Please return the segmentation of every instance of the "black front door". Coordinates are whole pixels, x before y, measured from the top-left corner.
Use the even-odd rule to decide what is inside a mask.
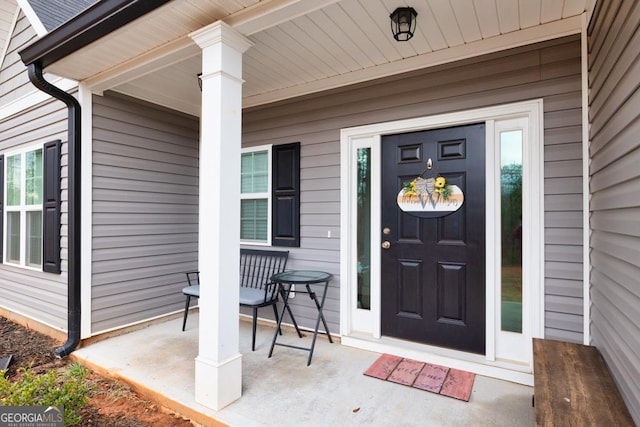
[[[381,235],[383,243],[381,280],[382,312],[381,326],[383,335],[469,352],[485,354],[485,127],[483,123],[463,126],[386,136],[382,140],[382,226]],[[459,210],[438,218],[420,218],[400,210],[397,201],[398,194],[405,184],[423,173],[430,158],[432,167],[423,176],[443,176],[449,184],[456,185],[464,192],[464,202]]]

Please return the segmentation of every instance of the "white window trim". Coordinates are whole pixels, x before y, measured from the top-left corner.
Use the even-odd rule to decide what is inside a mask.
[[[529,140],[532,134],[530,119],[523,116],[518,118],[498,120],[493,121],[495,148],[495,171],[491,185],[496,189],[500,188],[501,133],[518,130],[522,131],[522,195],[522,227],[523,231],[522,242],[522,332],[518,333],[501,330],[502,290],[502,267],[501,258],[502,252],[501,239],[496,239],[494,246],[495,259],[494,263],[496,282],[495,297],[495,360],[507,360],[524,364],[528,366],[532,364],[531,316],[532,300],[531,290],[536,288],[534,281],[542,280],[537,266],[530,261],[536,259],[535,254],[531,254],[534,245],[524,243],[536,240],[538,235],[531,233],[532,227],[536,227],[536,206],[532,206],[532,199],[536,191],[536,174],[540,172],[535,165],[536,153],[536,144]],[[494,228],[499,233],[501,229],[501,202],[500,191],[496,191],[495,203]]]
[[[263,199],[267,199],[267,241],[249,240],[240,239],[240,243],[244,245],[267,246],[271,246],[272,228],[272,144],[267,145],[263,145],[245,148],[241,149],[241,154],[263,151],[267,151],[268,163],[267,191],[264,193],[256,193],[244,194],[240,193],[240,200]]]
[[[44,221],[44,214],[43,203],[36,205],[26,205],[25,177],[26,171],[26,153],[38,150],[42,150],[42,161],[44,162],[44,143],[39,143],[26,146],[3,153],[5,157],[3,175],[3,191],[4,195],[3,204],[4,209],[3,212],[3,255],[2,264],[23,268],[34,271],[42,271],[42,256],[40,266],[37,267],[26,264],[27,253],[26,230],[27,224],[26,217],[26,213],[37,211],[41,212]],[[20,181],[21,187],[20,202],[20,206],[9,206],[7,202],[8,196],[7,186],[8,158],[17,155],[21,155],[21,174]],[[7,248],[8,232],[8,212],[20,212],[20,263],[11,262],[7,259],[8,247]],[[41,245],[44,246],[44,229],[42,223],[42,228],[43,232]],[[42,185],[44,190],[44,176]],[[43,165],[43,174],[44,172],[44,163]]]
[[[487,191],[486,206],[486,284],[486,352],[484,356],[433,347],[380,336],[380,312],[379,289],[380,285],[379,268],[380,229],[379,206],[380,193],[372,186],[371,293],[372,298],[370,313],[361,313],[355,309],[353,286],[357,286],[355,269],[357,253],[351,242],[355,231],[355,187],[351,185],[355,179],[352,159],[358,148],[368,146],[372,148],[372,183],[379,181],[379,160],[382,135],[416,131],[482,122],[486,123],[486,183],[495,182],[499,170],[496,166],[495,133],[495,121],[526,117],[529,121],[529,147],[524,162],[531,162],[524,169],[530,172],[527,180],[531,185],[528,204],[523,207],[523,218],[527,209],[530,220],[529,230],[522,242],[528,241],[528,271],[534,276],[530,277],[531,289],[529,296],[529,337],[542,337],[544,332],[544,266],[543,127],[543,99],[532,100],[471,110],[341,129],[341,262],[340,275],[346,279],[341,289],[341,306],[340,327],[343,344],[378,352],[392,352],[403,356],[471,371],[480,374],[531,385],[533,381],[531,364],[513,364],[496,357],[496,342],[499,338],[495,321],[497,285],[500,272],[496,264],[495,243],[498,236],[495,222],[498,196],[495,191]]]

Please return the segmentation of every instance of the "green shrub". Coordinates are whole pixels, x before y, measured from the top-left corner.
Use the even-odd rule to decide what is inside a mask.
[[[20,368],[19,380],[11,382],[4,376],[4,372],[0,370],[0,405],[7,406],[64,406],[64,425],[71,425],[77,423],[81,420],[80,410],[89,400],[88,394],[89,388],[85,380],[89,371],[77,363],[70,365],[62,370],[51,370],[42,374],[34,374],[30,368]]]

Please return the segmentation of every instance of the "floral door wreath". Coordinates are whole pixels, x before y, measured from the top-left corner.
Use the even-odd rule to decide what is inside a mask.
[[[461,189],[456,185],[449,184],[444,176],[438,175],[435,177],[423,178],[424,173],[408,182],[405,182],[397,197],[397,203],[401,210],[415,216],[426,218],[442,217],[458,210],[462,205],[464,201],[464,195]],[[430,161],[426,171],[430,169]]]

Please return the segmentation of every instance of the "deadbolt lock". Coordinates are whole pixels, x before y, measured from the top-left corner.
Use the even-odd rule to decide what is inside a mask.
[[[381,245],[383,249],[389,249],[391,245],[389,241],[385,241],[381,243],[383,244]]]
[[[391,229],[388,227],[384,227],[382,231],[384,233],[382,234],[389,235],[391,233]]]

